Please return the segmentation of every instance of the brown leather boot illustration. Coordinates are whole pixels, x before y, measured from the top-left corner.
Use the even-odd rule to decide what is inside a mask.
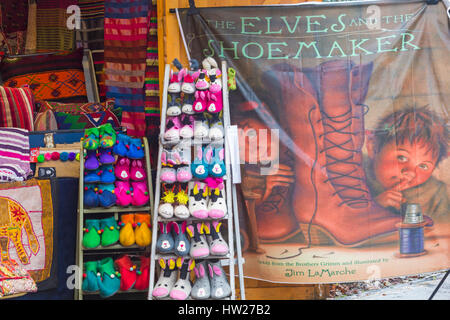
[[[331,61],[322,64],[315,70],[309,74],[313,82],[303,72],[285,64],[278,72],[278,79],[281,83],[284,111],[281,119],[283,127],[289,129],[292,140],[291,147],[296,157],[295,171],[296,175],[296,185],[291,203],[306,238],[313,244],[321,244],[311,238],[311,231],[319,230],[325,234],[336,244],[343,246],[357,246],[375,238],[385,236],[397,231],[395,224],[401,221],[401,217],[393,214],[376,204],[372,199],[367,187],[362,162],[361,148],[364,142],[364,118],[365,108],[362,103],[368,83],[361,76],[365,72],[371,74],[367,66],[352,69],[350,61]]]

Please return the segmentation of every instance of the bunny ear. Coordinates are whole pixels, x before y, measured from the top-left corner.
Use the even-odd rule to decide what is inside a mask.
[[[164,233],[165,227],[163,222],[158,222],[159,227],[160,231],[160,233]]]
[[[204,277],[205,273],[205,270],[203,265],[201,264],[197,266],[199,267],[195,269],[197,270],[198,268],[198,272],[200,276],[200,277]]]
[[[183,221],[181,225],[181,232],[184,233],[186,232],[186,228],[187,222],[185,221]]]
[[[209,263],[208,266],[210,278],[213,278],[213,270],[211,265]]]
[[[190,225],[186,227],[186,231],[190,237],[191,238],[195,237],[194,236],[194,227],[191,225]]]
[[[205,99],[206,97],[205,92],[203,91],[201,91],[200,94],[201,99]]]
[[[218,266],[213,266],[212,268],[215,274],[219,276],[222,274],[221,268],[217,267]]]
[[[208,148],[207,152],[206,150],[205,159],[209,162],[210,162],[213,154],[213,152],[212,148]]]
[[[180,234],[180,228],[178,224],[176,223],[172,223],[171,228],[172,226],[172,230],[178,235]]]
[[[219,150],[219,158],[220,160],[224,160],[224,151],[225,153],[224,148],[223,148]]]
[[[199,77],[200,73],[200,71],[195,71],[192,75],[193,79],[195,80]]]
[[[166,233],[169,233],[171,230],[173,226],[174,222],[170,221],[172,222],[168,222],[166,225]]]
[[[172,258],[171,257],[168,261],[168,265],[170,270],[174,270],[176,265],[176,263],[174,259]]]
[[[217,101],[217,97],[213,94],[210,94],[208,97],[209,99],[213,101]]]
[[[198,146],[197,149],[197,157],[198,159],[202,159],[203,155],[203,150],[201,146]]]
[[[195,91],[194,95],[196,99],[199,99],[199,96],[200,92],[199,91]]]
[[[195,261],[196,260],[193,259],[189,260],[188,265],[188,269],[190,272],[193,268],[194,270],[195,265]]]
[[[178,257],[176,261],[176,265],[178,268],[182,268],[181,267],[184,261],[184,258],[182,257]]]

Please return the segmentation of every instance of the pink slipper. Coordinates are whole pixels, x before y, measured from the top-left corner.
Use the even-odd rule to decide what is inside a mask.
[[[149,199],[149,194],[147,186],[148,185],[144,182],[131,182],[131,184],[133,191],[132,201],[131,202],[133,206],[142,206],[148,203]]]
[[[141,160],[133,160],[131,163],[130,172],[130,176],[131,180],[136,181],[144,181],[146,177],[146,173],[145,169]]]
[[[120,158],[115,165],[114,171],[116,178],[120,180],[127,181],[130,179],[130,171],[129,173],[130,167],[130,160],[127,158]]]
[[[196,91],[194,95],[195,97],[193,108],[195,112],[200,113],[205,111],[207,107],[207,91]]]
[[[115,193],[117,199],[116,204],[120,206],[128,206],[131,204],[132,200],[132,196],[130,188],[130,185],[128,181],[116,181],[115,185],[116,187],[114,190],[114,195]]]

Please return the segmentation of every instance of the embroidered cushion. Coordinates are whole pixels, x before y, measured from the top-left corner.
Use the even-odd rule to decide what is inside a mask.
[[[82,61],[83,57],[83,49],[81,48],[71,52],[65,52],[49,54],[42,54],[20,57],[7,57],[2,60],[0,67],[0,71],[5,86],[16,88],[28,84],[34,95],[37,100],[47,100],[63,102],[87,102],[87,95]]]
[[[51,109],[49,109],[42,112],[39,112],[36,117],[34,123],[34,130],[37,131],[41,131],[58,130],[57,122],[53,112]]]
[[[73,114],[62,112],[54,112],[58,127],[58,130],[83,129],[97,127],[106,123],[110,123],[115,128],[120,127],[120,122],[116,115],[110,110],[94,112],[87,113]]]
[[[109,110],[114,110],[114,99],[108,99],[104,102],[96,103],[87,102],[89,103],[63,103],[47,101],[40,101],[36,102],[36,107],[40,112],[44,112],[47,110],[51,110],[54,112],[61,112],[73,114],[78,114],[94,112],[99,112]]]
[[[37,292],[37,287],[35,282],[27,271],[21,267],[13,260],[8,260],[0,263],[0,298],[15,295],[31,292]]]
[[[19,88],[13,88],[0,86],[0,127],[12,127],[25,129],[32,132],[34,129],[33,121],[34,107],[34,97],[31,89],[27,87]]]

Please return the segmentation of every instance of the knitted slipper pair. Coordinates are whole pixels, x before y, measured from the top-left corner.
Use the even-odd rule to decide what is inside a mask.
[[[127,291],[133,288],[137,290],[147,290],[149,283],[149,257],[144,256],[140,256],[140,265],[139,267],[132,262],[131,258],[127,255],[123,255],[114,261],[114,263],[120,274],[120,291]]]
[[[194,129],[193,134],[194,140],[205,140],[210,139],[211,141],[218,142],[222,141],[224,137],[224,129],[221,113],[207,114],[203,113],[199,113],[194,116]]]
[[[114,183],[116,179],[114,173],[114,168],[112,164],[108,164],[106,165],[102,165],[95,170],[88,171],[84,171],[84,183],[86,184],[97,183],[107,184]]]
[[[147,177],[147,176],[144,164],[142,160],[131,160],[125,157],[120,157],[117,161],[116,165],[114,167],[114,173],[117,179],[126,181],[130,180],[137,181],[144,181]]]
[[[194,299],[206,299],[210,298],[215,299],[222,299],[231,295],[231,288],[229,284],[225,273],[221,265],[219,260],[209,260],[211,261],[198,260],[194,268],[194,271],[196,278],[193,286],[191,290],[191,297]]]
[[[82,242],[84,248],[89,249],[98,247],[100,245],[106,247],[113,245],[119,241],[119,231],[117,226],[117,222],[114,217],[110,217],[102,219],[86,219],[85,224],[84,232]]]
[[[127,247],[132,245],[136,243],[138,246],[145,247],[151,245],[152,232],[150,227],[151,225],[151,218],[150,214],[144,213],[132,213],[128,214],[122,214],[120,218],[120,222],[117,224],[120,226],[119,239],[120,244]]]
[[[176,260],[172,259],[165,260],[161,258],[159,262],[161,269],[159,278],[152,293],[153,297],[160,299],[170,296],[170,298],[177,300],[184,300],[189,297],[192,286],[189,275],[191,270],[195,267],[195,261],[186,259],[180,257]]]
[[[98,127],[90,128],[86,129],[83,139],[83,148],[87,150],[95,150],[99,148],[109,148],[113,147],[116,142],[116,133],[111,124],[109,122]]]
[[[189,254],[190,250],[190,243],[186,235],[186,221],[179,224],[176,222],[172,221],[167,223],[159,222],[159,226],[160,232],[157,240],[156,247],[157,252],[165,254],[166,253],[174,253],[178,256],[185,256]]]
[[[99,207],[103,207],[108,208],[115,205],[117,201],[113,184],[88,184],[84,186],[83,202],[84,206],[88,208]]]
[[[158,209],[158,213],[162,218],[169,219],[174,216],[180,219],[187,219],[190,215],[189,210],[187,206],[189,200],[188,191],[188,184],[172,184],[174,185],[162,183],[162,190],[160,202]]]
[[[191,165],[191,170],[193,176],[199,179],[204,179],[209,176],[214,177],[222,177],[226,174],[226,170],[224,161],[225,153],[223,146],[219,147],[214,146],[211,144],[207,146],[199,145],[195,146],[195,151],[196,151],[194,160]]]
[[[149,201],[150,196],[149,195],[148,187],[146,182],[137,182],[119,181],[119,180],[115,182],[115,189],[114,189],[117,200],[116,205],[125,207],[130,205],[135,206],[142,206],[146,205]]]
[[[189,253],[191,257],[197,259],[206,257],[210,255],[221,256],[228,254],[229,250],[228,245],[220,233],[221,223],[216,221],[211,223],[206,222],[194,224],[187,227],[187,232],[189,235],[191,240],[190,247],[191,248]]]
[[[87,150],[87,153],[84,159],[84,166],[86,170],[94,170],[98,169],[101,165],[105,165],[112,164],[115,162],[115,158],[112,154],[112,148],[106,148],[108,149],[101,148],[100,149],[94,150]]]
[[[122,133],[118,133],[116,141],[113,147],[113,153],[117,155],[122,157],[126,157],[132,159],[140,159],[144,158],[145,154],[144,149],[144,145],[140,138],[133,138],[127,135]]]
[[[85,270],[83,275],[82,290],[86,292],[99,292],[101,298],[106,298],[113,296],[116,292],[120,290],[121,282],[120,276],[119,272],[115,270],[114,265],[114,260],[110,257],[97,261],[89,261],[84,263],[84,268]]]

